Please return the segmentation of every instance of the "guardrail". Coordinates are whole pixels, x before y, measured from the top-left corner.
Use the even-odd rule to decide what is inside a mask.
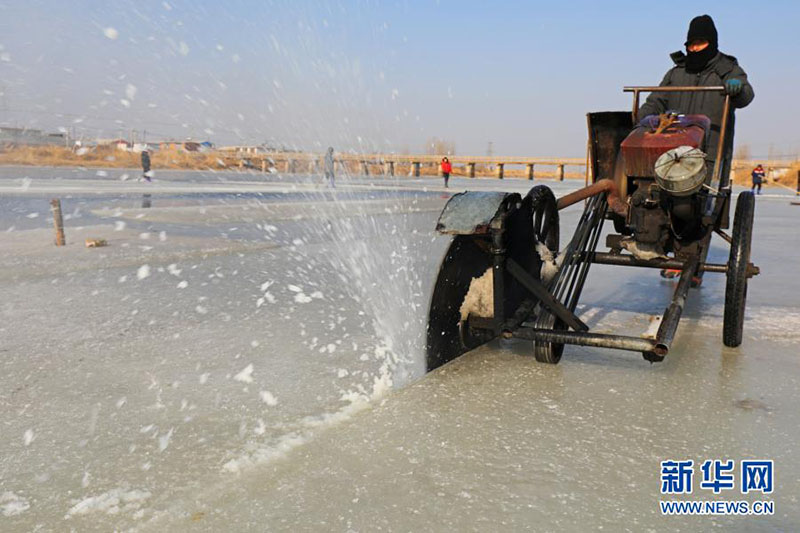
[[[454,155],[447,156],[456,171],[453,175],[461,175],[473,178],[479,176],[492,176],[499,179],[515,175],[533,181],[537,167],[551,167],[553,171],[543,173],[549,177],[561,180],[565,180],[567,167],[579,167],[578,177],[586,177],[586,160],[582,158],[556,158]],[[406,166],[404,174],[415,177],[425,174],[441,176],[440,162],[443,156],[437,155],[403,154],[360,154],[338,153],[335,158],[337,168],[366,175],[379,174],[395,177],[401,166]],[[297,173],[301,172],[318,173],[323,167],[324,155],[307,152],[276,152],[228,151],[219,153],[225,165],[254,168],[266,171],[273,168],[286,173]],[[769,171],[792,168],[793,162],[777,160],[733,160],[732,170],[751,169],[760,163]],[[508,172],[508,166],[524,166],[524,172]]]
[[[496,178],[503,179],[506,174],[506,167],[512,165],[525,167],[524,177],[533,181],[536,166],[544,166],[555,167],[555,177],[560,180],[565,179],[565,166],[586,167],[586,160],[582,158],[545,158],[523,157],[481,156],[447,156],[454,168],[461,166],[461,174],[473,178],[480,174],[485,175],[487,171]],[[435,166],[437,175],[441,175],[440,163],[443,156],[437,155],[383,154],[356,154],[338,153],[335,158],[335,164],[339,165],[356,164],[359,172],[369,176],[377,165],[380,169],[380,173],[394,177],[400,165],[409,165],[409,175],[416,177],[422,176],[423,164],[429,167]],[[224,162],[243,167],[260,168],[263,172],[270,168],[278,168],[288,173],[304,171],[315,172],[322,168],[323,155],[305,152],[275,152],[255,154],[243,151],[220,155]]]

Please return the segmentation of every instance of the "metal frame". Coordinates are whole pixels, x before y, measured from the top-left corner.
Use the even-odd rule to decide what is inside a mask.
[[[726,94],[719,142],[711,183],[719,183],[720,188],[712,213],[712,222],[708,224],[697,253],[685,259],[662,259],[643,261],[632,256],[594,251],[604,216],[591,228],[580,227],[584,221],[597,220],[592,216],[586,217],[590,210],[602,209],[604,215],[607,204],[615,211],[624,207],[624,199],[618,198],[612,180],[596,175],[594,184],[558,200],[558,208],[562,209],[581,200],[587,200],[584,215],[576,230],[572,245],[581,231],[587,234],[581,237],[585,250],[568,249],[570,268],[577,268],[577,277],[572,277],[567,290],[565,284],[547,286],[528,273],[512,259],[506,258],[503,238],[506,215],[494,219],[491,228],[491,249],[487,250],[493,255],[495,316],[491,319],[469,316],[466,326],[477,334],[492,332],[494,336],[511,337],[552,344],[569,344],[618,349],[641,352],[646,360],[653,362],[661,361],[668,353],[678,326],[693,278],[700,272],[728,273],[728,265],[704,262],[714,230],[727,238],[718,226],[719,216],[725,203],[731,199],[727,178],[723,184],[721,177],[723,151],[728,132],[728,115],[730,111],[730,96]],[[670,304],[665,310],[660,326],[654,339],[617,335],[593,333],[573,312],[591,263],[647,268],[679,269],[681,273]],[[573,331],[528,326],[518,315],[509,320],[503,315],[504,290],[502,270],[507,270],[551,314]],[[660,87],[635,86],[623,88],[624,92],[633,92],[633,124],[637,123],[640,92],[702,92],[725,91],[723,86],[703,87]],[[758,274],[760,270],[750,262],[748,269],[748,277]],[[522,304],[519,311],[530,313],[532,307]],[[573,290],[577,279],[577,291]]]

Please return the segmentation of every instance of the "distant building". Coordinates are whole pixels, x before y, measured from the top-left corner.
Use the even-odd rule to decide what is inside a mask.
[[[65,133],[45,133],[41,130],[24,128],[0,127],[0,146],[65,146],[67,143],[67,137]]]
[[[133,147],[133,145],[129,142],[123,139],[118,139],[113,141],[112,140],[112,144],[117,150],[131,151]]]
[[[170,150],[192,152],[203,152],[213,150],[214,144],[208,141],[201,142],[195,141],[161,141],[158,145],[161,150]]]
[[[219,151],[228,152],[232,152],[238,154],[264,154],[275,150],[268,150],[265,146],[261,145],[243,145],[239,146],[224,146],[219,148]]]

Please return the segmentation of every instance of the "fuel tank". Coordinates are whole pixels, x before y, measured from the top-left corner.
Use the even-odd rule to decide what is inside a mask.
[[[705,144],[706,132],[710,126],[710,120],[704,115],[681,115],[676,122],[660,132],[656,134],[657,119],[649,124],[645,119],[631,132],[621,144],[621,148],[625,169],[625,174],[630,177],[656,178],[654,167],[657,159],[668,150],[683,146],[689,146],[703,150]]]

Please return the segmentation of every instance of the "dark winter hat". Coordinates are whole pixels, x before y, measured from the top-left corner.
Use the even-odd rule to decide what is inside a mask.
[[[712,18],[706,14],[694,18],[690,23],[689,29],[687,35],[687,40],[685,45],[689,45],[692,41],[699,40],[705,40],[709,41],[710,45],[715,48],[718,46],[718,34]]]

